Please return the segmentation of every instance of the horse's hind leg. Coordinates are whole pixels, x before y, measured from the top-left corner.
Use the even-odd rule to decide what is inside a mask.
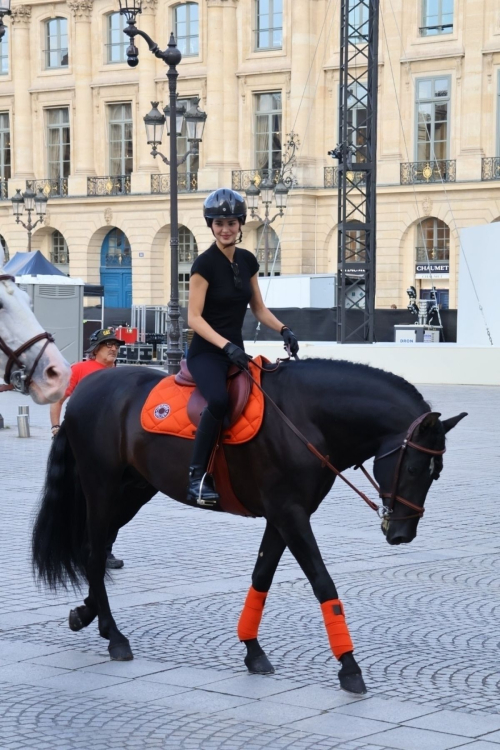
[[[268,523],[264,533],[257,560],[252,577],[252,584],[246,598],[245,604],[238,623],[238,638],[246,645],[247,653],[244,662],[251,674],[271,674],[275,671],[258,641],[258,630],[262,616],[267,593],[270,589],[275,572],[286,546],[280,534],[272,525]]]
[[[286,544],[296,559],[311,585],[315,595],[320,603],[331,648],[335,656],[341,662],[342,667],[338,674],[341,687],[351,693],[362,694],[367,693],[360,669],[353,655],[353,646],[345,620],[343,606],[339,599],[335,585],[325,565],[312,530],[309,517],[305,510],[296,507],[275,519],[276,525]]]

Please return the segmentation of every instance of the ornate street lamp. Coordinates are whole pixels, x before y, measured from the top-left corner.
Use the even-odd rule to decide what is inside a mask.
[[[179,372],[182,357],[178,279],[178,166],[187,160],[190,154],[198,154],[198,145],[202,138],[204,124],[207,116],[195,106],[187,112],[178,105],[176,93],[178,73],[176,68],[183,57],[172,33],[166,50],[162,51],[150,36],[136,27],[136,18],[142,11],[141,0],[119,0],[121,14],[125,16],[128,24],[124,29],[124,33],[130,38],[130,44],[126,50],[128,66],[134,67],[138,65],[139,51],[134,42],[136,36],[142,37],[146,42],[150,51],[158,58],[163,60],[168,66],[167,76],[169,84],[169,104],[164,110],[164,116],[158,109],[158,102],[152,102],[153,108],[144,118],[148,142],[152,147],[152,156],[159,156],[170,168],[170,215],[171,237],[170,241],[171,259],[171,291],[168,309],[166,370],[170,375]],[[183,122],[185,119],[190,149],[179,162],[177,155],[177,136],[181,134]],[[158,151],[162,138],[165,122],[170,142],[170,154],[168,158]]]
[[[13,209],[13,214],[16,219],[16,223],[20,223],[28,232],[28,252],[31,252],[31,248],[32,232],[39,223],[42,223],[46,215],[48,198],[43,193],[41,187],[36,195],[29,185],[22,195],[20,189],[17,189],[15,194],[11,200]],[[25,210],[28,214],[28,219],[26,224],[21,218]],[[31,219],[31,215],[35,211],[38,218],[33,224]]]
[[[0,0],[0,39],[3,37],[6,31],[6,28],[3,22],[4,16],[11,15],[11,0]]]
[[[269,263],[269,226],[279,217],[283,216],[287,205],[287,201],[289,190],[285,185],[281,178],[276,187],[268,177],[260,185],[260,189],[253,184],[246,190],[247,203],[251,216],[264,224],[264,274],[268,277]],[[264,217],[263,219],[257,214],[258,207],[259,195],[261,196],[264,207]],[[278,212],[271,218],[269,217],[270,209],[273,199],[273,193]]]

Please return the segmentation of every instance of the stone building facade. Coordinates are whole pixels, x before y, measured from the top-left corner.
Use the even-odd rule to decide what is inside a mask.
[[[47,221],[33,233],[33,247],[88,283],[106,283],[110,305],[164,304],[169,298],[169,169],[150,155],[142,120],[154,100],[168,103],[166,65],[153,57],[139,38],[139,65],[130,69],[124,56],[127,44],[117,0],[35,0],[14,5],[0,49],[0,235],[10,254],[26,248],[26,231],[15,223],[9,198],[29,180],[50,192]],[[179,67],[178,97],[187,103],[197,97],[208,116],[199,158],[186,161],[179,179],[179,222],[181,226],[181,284],[184,296],[190,262],[212,240],[200,212],[206,194],[220,185],[246,185],[257,173],[278,168],[287,133],[295,131],[301,142],[285,216],[275,222],[271,245],[279,245],[274,271],[285,274],[334,272],[337,264],[335,164],[326,153],[338,143],[339,0],[144,0],[138,24],[164,47],[173,29],[185,55]],[[500,58],[500,7],[497,0],[381,0],[379,87],[377,305],[383,307],[406,305],[406,288],[413,283],[424,296],[434,282],[444,306],[456,307],[460,227],[498,220],[500,212]],[[258,220],[248,220],[243,245],[253,250],[262,244]],[[179,139],[180,152],[186,148],[186,138]],[[355,116],[364,117],[362,101]]]

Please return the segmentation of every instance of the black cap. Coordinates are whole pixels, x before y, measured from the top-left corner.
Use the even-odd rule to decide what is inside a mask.
[[[109,328],[100,329],[94,332],[90,337],[90,347],[86,351],[86,353],[91,353],[102,343],[108,341],[114,341],[120,345],[120,346],[125,344],[125,342],[121,340],[116,336],[114,328],[109,327]]]

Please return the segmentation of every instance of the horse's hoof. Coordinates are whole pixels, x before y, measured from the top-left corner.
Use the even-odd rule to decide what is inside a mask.
[[[367,689],[361,674],[355,674],[341,675],[339,672],[340,687],[344,690],[350,693],[358,695],[363,695],[367,693]]]
[[[124,641],[113,645],[109,644],[108,649],[111,660],[122,661],[128,661],[133,660],[133,653],[131,649],[128,641]]]
[[[69,621],[69,627],[72,631],[77,632],[85,627],[83,622],[80,616],[77,608],[70,611],[69,616],[68,623]]]
[[[263,653],[256,657],[252,658],[248,656],[245,657],[244,662],[250,674],[258,674],[263,675],[270,674],[274,674],[275,672],[274,668],[268,659],[265,653]]]

